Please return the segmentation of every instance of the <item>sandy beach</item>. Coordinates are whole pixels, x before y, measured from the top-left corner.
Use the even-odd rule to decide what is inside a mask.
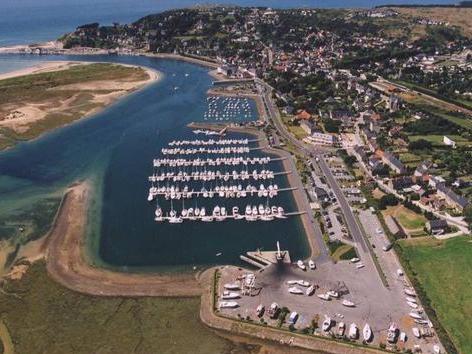
[[[132,80],[102,80],[81,82],[76,84],[64,85],[52,88],[51,92],[63,90],[74,92],[72,96],[66,99],[35,101],[24,100],[15,104],[6,104],[0,105],[0,126],[10,129],[17,134],[29,134],[29,130],[42,121],[53,115],[67,117],[71,121],[93,115],[99,112],[122,97],[147,85],[155,82],[161,78],[161,74],[149,68],[142,67],[146,75],[146,79]],[[62,71],[78,66],[96,64],[95,62],[53,61],[36,64],[30,67],[6,73],[0,75],[0,80],[4,80],[22,76]],[[139,68],[135,65],[118,64],[125,67]],[[87,94],[86,102],[82,97]]]

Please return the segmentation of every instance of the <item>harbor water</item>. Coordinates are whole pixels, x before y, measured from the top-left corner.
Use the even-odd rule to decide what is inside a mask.
[[[143,57],[61,57],[5,56],[0,58],[0,63],[18,60],[73,60],[108,61],[147,66],[162,73],[162,80],[132,94],[93,117],[87,118],[43,136],[36,140],[19,144],[14,148],[0,153],[0,212],[4,215],[13,212],[15,208],[25,208],[35,201],[63,192],[68,185],[80,179],[90,179],[94,187],[94,195],[89,214],[89,235],[90,254],[96,263],[125,270],[156,268],[170,270],[217,264],[240,264],[239,255],[249,250],[261,249],[271,250],[279,240],[282,247],[289,250],[294,260],[309,255],[300,217],[295,217],[267,222],[226,221],[209,223],[187,222],[180,224],[156,223],[154,217],[155,204],[147,201],[149,185],[148,176],[153,173],[152,161],[169,142],[176,139],[196,139],[195,134],[186,126],[190,122],[205,121],[205,113],[208,109],[207,92],[213,82],[204,67],[184,62]],[[284,192],[269,203],[283,206],[286,211],[295,211],[296,207],[291,192]],[[199,206],[208,206],[207,210],[218,203],[230,209],[235,203],[229,200],[203,200],[198,199]],[[286,176],[277,176],[275,182],[282,188],[287,186]],[[277,172],[282,169],[282,162],[272,162],[269,167]],[[251,118],[241,115],[230,118],[236,121],[243,121]],[[257,116],[255,104],[251,101],[252,118]],[[247,200],[237,200],[242,211]],[[174,206],[178,211],[183,207],[180,200]],[[196,200],[189,200],[187,208],[193,206]],[[253,202],[265,204],[265,200]],[[244,137],[240,133],[233,137]]]

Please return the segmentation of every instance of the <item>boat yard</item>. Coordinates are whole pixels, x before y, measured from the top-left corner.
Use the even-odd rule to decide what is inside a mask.
[[[421,348],[423,353],[432,353],[437,341],[432,328],[414,292],[403,275],[397,275],[397,280],[390,288],[386,288],[364,268],[357,268],[358,261],[327,262],[316,264],[316,268],[303,270],[296,263],[282,262],[267,262],[261,271],[254,271],[228,266],[220,268],[217,287],[218,295],[215,306],[219,314],[232,318],[275,327],[280,326],[280,313],[285,309],[286,317],[280,327],[289,330],[305,331],[314,335],[351,341],[355,343],[401,350]],[[233,294],[229,305],[223,295],[229,292]],[[277,313],[271,315],[270,307],[275,303],[278,308]],[[253,258],[259,252],[248,252]],[[294,312],[297,318],[288,318]]]

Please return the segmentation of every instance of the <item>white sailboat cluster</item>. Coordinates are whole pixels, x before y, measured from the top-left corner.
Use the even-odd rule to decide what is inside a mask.
[[[160,174],[156,173],[148,177],[150,182],[175,181],[188,182],[192,180],[197,181],[210,181],[221,180],[225,181],[234,180],[239,180],[243,181],[251,179],[258,180],[274,179],[275,175],[274,171],[263,169],[259,171],[255,169],[251,171],[247,169],[238,171],[234,170],[230,172],[223,172],[219,170],[215,171],[203,169],[205,170],[197,170],[192,172],[182,171],[183,170],[175,171],[161,172]]]
[[[215,159],[209,158],[183,159],[185,158],[170,159],[172,158],[154,159],[153,162],[153,166],[156,167],[168,166],[171,167],[193,167],[216,166],[235,166],[242,165],[246,166],[251,165],[261,165],[270,163],[271,161],[275,161],[278,159],[272,159],[269,157],[255,157],[251,158],[237,157],[219,157]]]
[[[173,154],[178,150],[188,152],[187,146],[198,146],[192,154],[196,154],[195,159],[187,158],[157,158],[153,160],[154,172],[148,179],[152,183],[147,198],[149,202],[156,201],[154,220],[158,222],[181,223],[185,221],[199,221],[204,222],[223,221],[228,219],[250,221],[269,221],[286,218],[287,214],[282,206],[269,204],[269,199],[277,197],[280,192],[291,188],[280,189],[278,185],[272,181],[276,176],[286,172],[273,172],[267,166],[270,162],[281,160],[268,157],[247,156],[249,155],[210,158],[205,154],[212,154],[214,150],[221,151],[223,155],[227,153],[234,154],[240,151],[247,154],[250,150],[248,139],[173,140],[168,147],[161,149],[162,155]],[[228,208],[221,200],[235,199],[248,197],[264,198],[265,202],[261,203],[251,200],[246,204],[235,205]],[[205,206],[199,205],[197,198],[209,199],[217,198],[217,204],[209,207],[207,201]],[[165,213],[159,204],[159,198],[170,200],[170,210]],[[175,210],[174,205],[177,201],[182,204],[182,209]],[[202,146],[225,146],[222,148],[212,149]],[[191,199],[191,207],[185,207],[186,201]],[[227,166],[243,166],[236,170]],[[259,169],[250,168],[251,165],[257,165]],[[251,181],[260,181],[255,184]]]
[[[157,205],[155,212],[155,221],[160,222],[168,221],[170,223],[181,223],[186,220],[191,221],[213,222],[214,221],[224,221],[228,219],[252,221],[271,221],[275,219],[286,219],[284,208],[280,206],[264,206],[263,204],[259,204],[259,206],[253,205],[247,205],[245,209],[245,213],[241,214],[238,206],[233,206],[230,214],[225,206],[216,205],[210,213],[207,212],[205,207],[188,208],[187,210],[184,206],[179,214],[172,206],[168,216],[164,216],[161,208]]]
[[[158,187],[153,185],[149,190],[148,201],[151,201],[160,195],[164,196],[166,200],[173,199],[179,200],[180,199],[190,199],[194,197],[212,198],[216,197],[225,198],[240,198],[253,197],[255,196],[273,198],[277,196],[279,192],[279,188],[277,184],[270,184],[267,188],[264,184],[260,184],[259,187],[249,184],[244,189],[241,184],[235,185],[217,185],[212,189],[207,189],[203,186],[200,190],[190,189],[189,185],[185,185],[181,189],[179,185],[170,185]]]
[[[216,96],[211,96],[207,98],[208,105],[207,110],[204,114],[204,120],[214,120],[218,121],[229,120],[233,120],[239,118],[252,118],[252,111],[250,106],[249,99],[245,98],[226,97]]]
[[[250,149],[249,147],[235,146],[227,147],[211,148],[201,147],[183,148],[177,147],[167,148],[163,148],[161,151],[163,155],[185,155],[200,154],[204,153],[209,154],[238,154],[249,153]]]
[[[187,145],[194,146],[202,146],[225,145],[247,145],[249,141],[248,139],[213,139],[203,140],[198,139],[194,140],[175,140],[171,141],[168,145],[173,147],[174,146],[183,146]]]

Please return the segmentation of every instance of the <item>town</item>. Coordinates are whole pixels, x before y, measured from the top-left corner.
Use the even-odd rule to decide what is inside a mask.
[[[406,8],[381,7],[365,10],[331,9],[279,9],[248,7],[202,6],[150,15],[132,23],[101,26],[97,23],[86,24],[65,35],[52,47],[30,46],[23,53],[46,54],[172,55],[208,64],[219,87],[213,93],[245,97],[242,109],[229,99],[231,110],[222,110],[227,121],[236,110],[249,109],[247,97],[256,98],[261,114],[259,126],[271,149],[282,150],[291,154],[302,183],[303,199],[308,207],[303,217],[310,230],[311,257],[308,261],[292,259],[279,243],[276,251],[251,250],[240,258],[251,265],[251,270],[233,266],[219,267],[215,274],[213,308],[221,317],[302,335],[398,352],[457,353],[458,340],[449,334],[462,324],[444,320],[444,313],[436,312],[437,298],[432,301],[419,273],[408,259],[408,252],[420,242],[445,242],[469,235],[472,216],[472,35],[469,28],[450,18],[430,17]],[[205,117],[208,131],[221,129],[222,115],[216,112],[216,98],[211,98]],[[149,201],[160,194],[180,199],[180,191],[154,188],[154,182],[175,176],[152,175]],[[171,146],[161,151],[163,155],[196,153]],[[275,206],[266,210],[271,219],[286,215]],[[191,217],[186,214],[169,216],[169,222],[180,223]],[[291,341],[307,348],[303,339],[292,337]],[[241,146],[227,153],[249,153]],[[169,159],[155,159],[153,164],[169,164]],[[165,220],[158,206],[155,221]],[[240,217],[237,207],[229,218]],[[170,160],[183,164],[187,161]],[[219,209],[215,217],[221,218]]]

